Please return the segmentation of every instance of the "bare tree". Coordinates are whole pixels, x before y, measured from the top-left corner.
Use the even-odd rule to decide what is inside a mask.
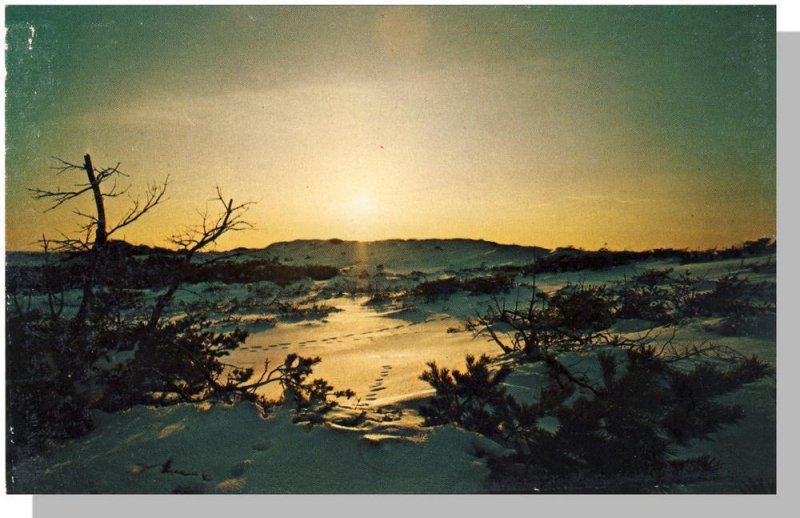
[[[242,219],[252,202],[235,205],[233,199],[226,200],[217,186],[217,195],[212,201],[218,202],[221,209],[213,215],[207,210],[201,213],[201,223],[195,226],[188,227],[182,232],[171,237],[169,241],[176,246],[183,257],[183,265],[188,266],[193,259],[196,253],[216,242],[219,238],[228,233],[252,229],[252,224]],[[148,329],[152,330],[156,327],[166,308],[169,304],[182,283],[179,271],[176,271],[170,284],[164,293],[158,297],[148,321]]]
[[[109,239],[119,231],[138,221],[162,202],[167,188],[169,176],[161,183],[151,183],[142,195],[136,197],[130,196],[130,206],[114,224],[109,224],[105,200],[127,194],[128,187],[118,189],[118,178],[128,176],[119,170],[119,163],[112,167],[100,169],[94,167],[90,154],[86,154],[82,166],[56,157],[58,165],[52,168],[60,175],[72,171],[83,171],[87,181],[74,185],[72,189],[49,190],[37,188],[30,189],[34,199],[51,201],[48,211],[58,208],[66,203],[91,193],[94,200],[94,213],[87,213],[76,209],[72,212],[82,218],[77,238],[62,234],[62,239],[47,239],[44,235],[40,244],[48,250],[77,253],[85,260],[81,302],[77,312],[70,323],[70,337],[77,337],[84,329],[89,310],[95,298],[95,286],[102,269]],[[188,228],[170,238],[170,242],[177,247],[182,259],[175,269],[167,288],[155,301],[145,328],[150,332],[155,330],[183,280],[181,272],[190,264],[197,253],[210,246],[227,233],[251,229],[253,225],[242,218],[252,202],[235,205],[232,199],[226,200],[218,186],[214,201],[218,211],[200,211],[201,222]],[[110,183],[110,189],[103,188]]]
[[[149,212],[162,201],[169,179],[168,175],[163,182],[150,184],[141,197],[130,197],[131,205],[116,224],[109,226],[106,214],[105,200],[127,194],[129,189],[118,190],[117,178],[129,176],[119,170],[119,163],[110,168],[98,169],[93,166],[91,156],[86,154],[82,165],[71,163],[59,158],[55,158],[60,164],[52,168],[60,175],[70,171],[82,171],[86,173],[88,182],[75,184],[73,190],[58,189],[54,191],[36,188],[29,189],[35,199],[51,201],[51,205],[46,211],[53,210],[68,202],[92,192],[96,213],[89,214],[76,209],[72,212],[86,220],[80,227],[82,237],[70,237],[62,234],[63,239],[51,241],[54,251],[84,251],[102,249],[112,235],[133,223]],[[103,186],[109,181],[113,182],[110,189],[104,191]]]
[[[246,340],[247,332],[237,328],[230,332],[215,332],[200,314],[169,320],[163,317],[178,288],[188,279],[193,259],[227,234],[253,228],[243,217],[252,203],[235,204],[232,199],[226,199],[219,188],[196,225],[188,227],[169,240],[178,250],[164,262],[156,261],[157,284],[164,287],[151,307],[139,304],[144,298],[132,286],[129,267],[140,268],[119,251],[110,238],[137,222],[163,202],[169,179],[149,185],[141,195],[133,198],[117,218],[110,213],[107,200],[127,194],[128,188],[118,188],[119,179],[126,177],[118,166],[102,169],[95,168],[88,154],[80,165],[59,159],[55,169],[59,178],[78,171],[82,181],[67,189],[29,189],[35,199],[49,202],[48,212],[91,195],[90,210],[82,207],[73,211],[81,220],[77,233],[54,239],[42,236],[45,264],[38,272],[40,285],[29,290],[27,310],[15,296],[8,301],[18,307],[8,334],[12,360],[8,362],[10,392],[14,394],[10,421],[24,443],[42,445],[48,440],[79,436],[91,428],[89,409],[119,410],[137,404],[166,404],[220,397],[230,399],[258,399],[257,390],[270,383],[280,383],[295,393],[299,407],[324,411],[336,403],[329,396],[351,396],[349,391],[336,391],[324,380],[308,379],[318,359],[290,355],[275,368],[265,361],[263,374],[252,383],[253,370],[223,362],[224,358]],[[63,290],[68,286],[80,286],[83,292],[75,315],[65,319]],[[49,319],[32,310],[30,300],[35,292],[45,294]],[[54,266],[52,252],[62,252],[71,263],[66,269]],[[134,353],[114,358],[111,364],[97,363],[106,354],[125,349]],[[146,311],[143,317],[123,318],[122,309],[133,307]],[[229,258],[231,254],[219,255],[203,264]]]
[[[60,175],[74,171],[83,171],[86,175],[86,181],[74,185],[72,189],[47,190],[38,188],[29,189],[35,199],[51,201],[51,205],[47,210],[53,210],[88,193],[93,195],[95,212],[91,214],[75,209],[74,213],[82,218],[84,222],[79,225],[80,232],[79,237],[71,237],[62,233],[62,238],[49,240],[43,236],[41,243],[44,248],[52,247],[52,251],[82,253],[86,261],[82,283],[82,295],[79,309],[70,324],[70,336],[77,336],[83,329],[90,307],[93,302],[96,281],[109,238],[120,230],[134,223],[161,203],[168,184],[168,177],[161,183],[150,184],[141,197],[130,197],[131,206],[115,224],[109,226],[106,211],[105,202],[106,198],[114,198],[128,193],[128,187],[118,190],[117,178],[127,176],[119,170],[119,162],[113,167],[99,169],[94,166],[90,155],[86,154],[82,165],[75,164],[56,157],[59,164],[52,168]],[[104,186],[111,181],[110,189],[104,190]]]

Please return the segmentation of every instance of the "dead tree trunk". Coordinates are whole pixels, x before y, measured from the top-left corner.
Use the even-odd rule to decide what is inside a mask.
[[[82,330],[94,297],[94,285],[98,270],[102,266],[100,258],[107,242],[106,218],[103,194],[89,154],[85,154],[83,168],[87,175],[94,197],[96,214],[95,238],[91,249],[87,253],[87,263],[83,282],[81,302],[78,310],[70,325],[71,336],[76,337]]]
[[[97,213],[96,234],[93,248],[96,250],[103,247],[107,241],[106,215],[105,211],[103,194],[100,189],[100,183],[95,175],[90,154],[84,155],[84,169],[86,172],[93,192]]]

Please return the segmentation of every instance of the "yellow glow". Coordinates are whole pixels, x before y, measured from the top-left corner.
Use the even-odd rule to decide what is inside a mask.
[[[362,217],[371,216],[376,212],[377,206],[374,200],[370,195],[363,193],[356,193],[350,199],[348,205],[348,210],[352,215]]]
[[[748,32],[736,17],[726,19],[738,41],[723,43],[700,32],[690,34],[698,43],[662,50],[659,39],[635,27],[617,26],[618,14],[587,10],[562,16],[551,9],[485,8],[455,9],[389,7],[385,8],[231,10],[221,17],[191,14],[206,26],[181,36],[180,51],[160,52],[157,44],[140,57],[138,43],[142,36],[169,32],[176,22],[152,15],[142,26],[120,18],[128,39],[98,53],[94,40],[69,43],[83,33],[43,10],[32,52],[28,47],[30,13],[17,12],[17,40],[11,37],[6,171],[7,248],[37,250],[37,240],[74,234],[83,220],[71,211],[92,211],[91,196],[46,213],[49,204],[31,199],[29,188],[65,189],[82,180],[80,172],[54,175],[52,155],[77,163],[87,151],[100,168],[120,163],[132,196],[170,176],[166,203],[113,237],[138,243],[169,247],[168,236],[195,224],[218,188],[236,203],[254,201],[246,216],[256,229],[224,235],[217,248],[262,247],[274,242],[318,238],[361,240],[463,237],[526,245],[624,249],[723,247],[775,233],[775,174],[771,52],[752,54],[752,37],[775,32]],[[90,95],[71,94],[86,88],[78,71],[118,69],[124,78],[97,85]],[[731,65],[695,73],[699,55],[708,50]],[[106,216],[114,223],[129,209],[129,197],[109,198]],[[630,39],[631,56],[605,41],[605,28],[616,34],[615,41]],[[663,22],[683,28],[687,11],[664,15]],[[64,55],[52,62],[51,48]],[[659,43],[653,50],[639,44]],[[755,18],[742,10],[741,19]]]

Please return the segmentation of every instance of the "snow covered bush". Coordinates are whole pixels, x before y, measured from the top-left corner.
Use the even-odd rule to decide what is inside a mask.
[[[710,291],[700,293],[685,310],[691,314],[707,316],[718,315],[739,318],[769,309],[768,305],[760,302],[760,297],[765,285],[761,283],[755,283],[735,273],[725,275],[714,281],[714,288]]]
[[[419,410],[429,426],[453,423],[493,439],[514,453],[489,458],[490,490],[532,492],[637,492],[712,477],[717,461],[705,456],[689,458],[673,457],[674,447],[694,439],[703,439],[742,416],[740,406],[720,403],[719,397],[771,374],[771,367],[754,357],[745,357],[722,345],[675,345],[673,337],[660,340],[649,333],[635,337],[614,334],[610,328],[618,314],[619,290],[580,285],[567,285],[550,295],[534,291],[528,305],[509,308],[499,301],[485,313],[469,321],[469,328],[477,335],[487,334],[504,352],[497,364],[485,356],[478,359],[468,356],[466,371],[442,369],[432,362],[420,378],[436,390],[435,396]],[[667,297],[669,271],[651,271],[636,277],[637,293],[643,297],[639,310],[663,312],[667,307],[650,305]],[[749,286],[724,276],[716,286],[737,300],[725,302],[727,314],[751,300],[740,292]],[[529,378],[514,379],[514,367],[523,364],[536,373],[535,383]],[[507,393],[509,385],[528,394],[523,400]]]
[[[7,386],[6,405],[8,428],[9,460],[12,465],[18,455],[35,451],[53,442],[82,435],[92,428],[87,395],[78,389],[86,377],[85,365],[90,362],[93,355],[84,348],[77,348],[59,338],[67,331],[65,321],[61,319],[49,319],[36,312],[9,313],[6,322],[6,380]]]
[[[167,404],[180,401],[189,402],[207,398],[212,394],[244,382],[252,376],[253,369],[228,369],[222,359],[246,340],[247,333],[237,329],[229,333],[215,333],[208,330],[210,324],[199,316],[194,315],[160,324],[151,330],[143,323],[133,324],[117,330],[115,337],[137,346],[132,358],[100,372],[98,376],[105,388],[96,406],[111,411],[128,408],[136,404]]]
[[[768,316],[775,313],[775,293],[767,283],[751,281],[739,273],[728,273],[713,281],[704,281],[687,273],[671,281],[670,286],[670,296],[677,315],[684,317],[723,317],[715,329],[725,335],[736,335],[756,331],[765,326],[774,327],[773,319]],[[709,283],[712,287],[703,289]]]
[[[451,295],[459,291],[462,287],[460,281],[454,277],[445,277],[445,278],[427,281],[423,281],[414,288],[412,292],[414,295],[423,297],[428,302],[434,301],[439,298]]]
[[[462,288],[472,295],[507,293],[514,286],[514,274],[506,272],[498,271],[491,275],[475,277],[462,281]]]
[[[477,334],[487,334],[506,353],[520,353],[530,360],[537,360],[550,351],[564,351],[581,347],[595,339],[614,323],[614,306],[606,286],[590,286],[579,284],[568,284],[551,295],[534,290],[527,305],[516,304],[512,307],[507,307],[504,301],[495,300],[485,314],[468,320],[468,328]]]
[[[626,280],[614,290],[617,298],[616,318],[639,319],[660,323],[667,323],[673,320],[670,312],[669,281],[672,268],[660,270],[648,270],[633,277],[630,281]]]
[[[477,276],[461,280],[455,277],[448,277],[422,282],[412,290],[412,294],[422,297],[428,302],[432,302],[440,298],[447,297],[460,291],[465,291],[472,295],[494,295],[508,292],[514,285],[515,274],[503,271],[497,271],[490,275]]]
[[[658,487],[710,478],[716,469],[716,460],[706,456],[680,458],[672,456],[673,446],[694,439],[703,439],[741,416],[740,407],[720,403],[715,398],[768,375],[770,368],[757,359],[734,356],[709,358],[712,349],[664,353],[661,348],[640,341],[615,351],[609,348],[591,353],[599,365],[599,374],[593,377],[571,369],[558,354],[545,354],[538,360],[545,378],[532,402],[522,402],[507,393],[505,383],[513,371],[507,362],[496,369],[486,355],[477,360],[467,356],[467,371],[440,369],[432,362],[420,377],[436,390],[434,397],[420,411],[429,427],[451,423],[482,434],[514,452],[488,458],[490,471],[489,490],[499,492],[610,493],[655,491]]]
[[[492,435],[502,425],[502,417],[495,409],[501,408],[506,402],[506,395],[502,384],[511,372],[509,365],[504,365],[494,371],[490,370],[491,360],[486,354],[477,359],[470,354],[466,358],[466,372],[452,371],[446,368],[439,369],[435,362],[428,362],[428,369],[419,378],[431,385],[437,392],[428,405],[420,406],[420,413],[425,419],[426,425],[430,426],[451,423],[458,423],[469,429],[487,435]]]
[[[592,286],[580,284],[568,284],[548,297],[541,297],[548,303],[544,311],[548,312],[549,323],[561,337],[580,345],[588,343],[600,332],[608,328],[614,323],[615,313],[611,296],[606,286]]]

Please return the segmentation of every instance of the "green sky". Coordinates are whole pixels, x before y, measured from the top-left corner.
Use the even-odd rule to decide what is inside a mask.
[[[121,163],[134,191],[170,174],[169,201],[123,236],[131,242],[165,245],[164,238],[195,221],[217,186],[238,201],[257,201],[248,216],[258,230],[229,236],[220,247],[263,246],[274,241],[307,238],[381,239],[386,238],[467,237],[536,245],[629,248],[723,246],[775,233],[775,7],[251,7],[8,7],[6,136],[7,248],[28,249],[43,234],[70,233],[76,224],[68,208],[44,214],[45,205],[31,201],[26,188],[66,186],[81,179],[53,175],[51,156],[77,161],[89,151],[97,165]],[[110,207],[111,219],[127,202],[120,198]]]

